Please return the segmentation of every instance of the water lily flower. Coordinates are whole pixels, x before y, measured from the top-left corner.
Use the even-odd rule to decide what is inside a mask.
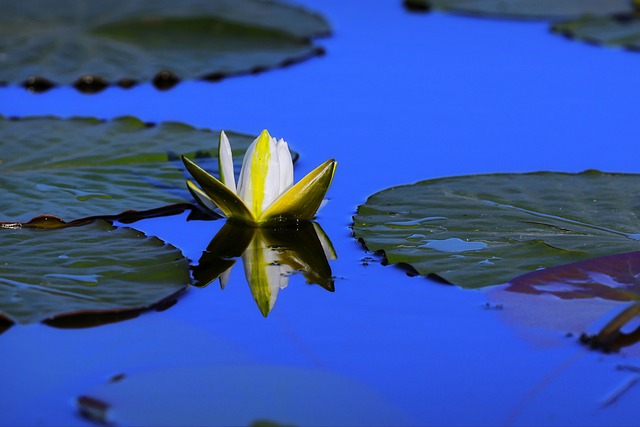
[[[220,180],[212,176],[186,157],[182,157],[185,166],[200,188],[188,179],[187,184],[189,190],[200,205],[210,210],[220,209],[229,219],[239,221],[252,226],[266,226],[281,222],[312,220],[320,206],[332,180],[337,162],[331,159],[323,163],[295,184],[293,178],[293,163],[287,143],[283,139],[277,140],[269,135],[268,130],[263,130],[248,148],[244,158],[237,185],[235,181],[232,154],[229,141],[223,130],[220,135],[218,153]]]

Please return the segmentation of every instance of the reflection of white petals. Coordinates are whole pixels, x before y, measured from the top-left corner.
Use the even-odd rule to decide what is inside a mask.
[[[271,264],[271,265],[266,266],[267,270],[269,291],[269,310],[271,310],[275,304],[277,297],[279,289],[281,289],[280,284],[281,277],[280,272],[280,266]]]
[[[219,277],[220,287],[224,290],[229,280],[231,272],[231,267],[221,273]]]
[[[230,277],[231,267],[238,255],[241,257],[245,276],[254,299],[263,315],[267,316],[275,304],[279,291],[289,286],[290,275],[301,273],[307,279],[307,283],[316,283],[333,292],[331,271],[325,255],[330,254],[332,260],[336,258],[335,252],[327,236],[319,225],[314,222],[304,223],[294,229],[266,229],[258,227],[248,228],[229,221],[219,233],[221,239],[214,238],[216,255],[211,259],[217,272],[207,283],[218,277],[222,290],[226,287]],[[226,271],[220,273],[221,267],[227,267]],[[229,245],[230,249],[225,249],[225,242]],[[202,269],[207,269],[205,263]]]
[[[289,265],[285,264],[282,264],[277,267],[279,267],[280,277],[279,289],[283,289],[287,287],[289,282],[289,278],[294,271]]]
[[[312,224],[320,242],[325,256],[327,260],[331,261],[337,259],[337,254],[329,238],[321,227],[316,223],[312,221]]]

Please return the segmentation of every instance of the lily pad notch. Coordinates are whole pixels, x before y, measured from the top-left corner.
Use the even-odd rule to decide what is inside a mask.
[[[91,326],[135,317],[142,310],[168,307],[190,284],[190,264],[179,249],[129,228],[113,226],[112,222],[129,223],[144,218],[171,215],[190,211],[189,218],[210,219],[215,217],[212,212],[204,213],[195,206],[184,184],[185,172],[179,157],[185,153],[209,165],[216,156],[212,132],[173,122],[150,125],[132,117],[123,117],[107,121],[90,118],[31,117],[10,119],[0,116],[0,161],[3,165],[0,181],[5,202],[0,209],[0,260],[0,331],[13,323],[45,322],[53,326],[68,327]],[[254,137],[233,133],[235,151],[228,152],[228,163],[239,162]]]
[[[411,12],[424,13],[434,10],[442,12],[476,17],[534,21],[549,21],[550,31],[573,40],[580,40],[588,44],[623,48],[630,51],[640,51],[640,1],[635,0],[486,0],[403,0],[404,7]]]
[[[3,253],[0,269],[0,311],[5,319],[21,324],[44,322],[54,325],[81,326],[104,323],[133,317],[143,310],[173,303],[178,294],[186,290],[190,283],[189,262],[178,249],[154,237],[149,237],[136,230],[123,227],[115,227],[101,219],[82,226],[48,229],[34,227],[0,228],[0,245],[9,250]]]
[[[70,85],[84,93],[98,93],[112,84],[127,89],[141,82],[151,82],[157,89],[170,89],[182,80],[199,80],[215,82],[234,76],[260,73],[271,69],[289,66],[324,54],[324,49],[311,41],[332,34],[328,22],[319,14],[300,7],[268,0],[187,0],[177,3],[169,0],[141,1],[115,0],[108,3],[70,0],[62,0],[54,3],[44,0],[25,0],[5,4],[0,19],[0,50],[5,58],[0,73],[0,85],[21,85],[33,92],[43,92],[59,85]]]
[[[640,250],[640,175],[586,171],[578,174],[544,172],[524,174],[498,174],[463,176],[429,180],[410,185],[390,188],[373,195],[359,208],[353,224],[354,235],[372,252],[382,251],[389,264],[406,263],[422,276],[435,275],[447,282],[466,288],[478,288],[505,283],[518,276],[536,270],[602,256]]]

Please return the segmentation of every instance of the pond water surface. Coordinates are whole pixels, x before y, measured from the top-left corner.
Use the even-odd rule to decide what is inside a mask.
[[[132,320],[88,329],[58,329],[42,325],[14,326],[0,336],[0,378],[4,392],[0,405],[0,425],[92,425],[77,414],[73,399],[79,395],[120,396],[112,417],[122,423],[174,424],[247,423],[273,411],[275,422],[305,424],[324,423],[446,425],[637,425],[640,362],[630,349],[608,356],[579,346],[576,337],[536,322],[534,312],[526,324],[515,324],[509,303],[497,307],[483,291],[464,290],[407,274],[399,268],[383,267],[354,240],[349,227],[355,208],[378,190],[430,178],[479,173],[549,170],[573,172],[592,168],[608,171],[637,172],[635,109],[640,87],[632,82],[640,63],[638,54],[580,44],[549,34],[546,23],[485,20],[436,14],[409,14],[398,1],[355,2],[306,0],[300,3],[322,12],[333,25],[334,36],[320,41],[327,55],[289,68],[217,83],[185,82],[164,93],[144,84],[128,91],[113,87],[97,95],[83,95],[64,87],[36,96],[14,87],[0,89],[0,113],[8,116],[41,115],[114,117],[131,114],[147,121],[180,121],[201,127],[258,134],[264,127],[302,154],[296,168],[297,179],[328,158],[336,158],[339,164],[328,202],[317,218],[333,243],[339,258],[330,264],[336,277],[333,294],[294,275],[266,319],[258,309],[239,266],[223,291],[215,283],[203,289],[192,288],[169,310],[146,313]],[[178,246],[189,258],[197,260],[223,222],[185,221],[184,216],[147,220],[133,226]]]

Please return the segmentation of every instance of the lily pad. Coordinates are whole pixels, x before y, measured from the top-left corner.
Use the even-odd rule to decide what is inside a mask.
[[[169,0],[117,0],[106,2],[67,0],[53,2],[44,0],[5,1],[0,16],[0,81],[12,84],[23,84],[35,90],[42,90],[58,84],[73,84],[81,90],[95,92],[114,82],[127,88],[139,81],[152,81],[159,87],[170,87],[180,79],[219,80],[227,76],[256,72],[297,62],[322,53],[322,49],[310,43],[310,38],[330,34],[330,27],[322,16],[299,7],[266,0],[188,0],[177,2]]]
[[[171,298],[189,285],[189,263],[179,250],[154,237],[148,237],[140,232],[126,228],[116,228],[103,221],[96,221],[85,226],[51,230],[27,227],[11,228],[0,228],[0,247],[4,248],[0,264],[0,312],[7,318],[17,323],[25,324],[74,315],[129,312],[145,309]]]
[[[520,275],[542,268],[546,268],[595,257],[640,250],[640,175],[587,171],[577,174],[543,172],[524,174],[496,174],[455,177],[423,181],[412,185],[390,188],[371,196],[354,217],[354,234],[372,251],[382,251],[389,263],[409,264],[418,274],[435,276],[466,288],[475,288],[504,283]]]
[[[477,16],[513,19],[524,19],[547,20],[577,18],[582,16],[605,15],[629,12],[634,10],[629,0],[582,0],[578,1],[572,0],[405,0],[405,6],[411,10],[429,10],[434,9],[454,13]]]
[[[449,12],[477,16],[519,19],[552,20],[576,18],[587,15],[606,15],[633,11],[632,1],[626,0],[535,0],[404,0],[405,7],[410,10],[423,11],[434,9]]]
[[[569,38],[583,41],[588,43],[613,47],[620,47],[632,50],[640,50],[640,15],[636,14],[622,14],[611,16],[587,16],[579,19],[554,23],[551,28],[553,32],[561,34]]]
[[[52,117],[33,117],[14,120],[0,117],[0,184],[3,200],[0,210],[0,221],[24,221],[41,214],[50,214],[69,220],[90,216],[115,214],[129,209],[146,210],[174,203],[189,202],[193,200],[185,185],[185,173],[179,157],[184,154],[198,159],[210,172],[217,169],[217,155],[216,144],[218,133],[173,122],[150,125],[129,116],[107,121],[90,118],[63,119]],[[230,133],[234,140],[234,161],[239,162],[254,137]]]

